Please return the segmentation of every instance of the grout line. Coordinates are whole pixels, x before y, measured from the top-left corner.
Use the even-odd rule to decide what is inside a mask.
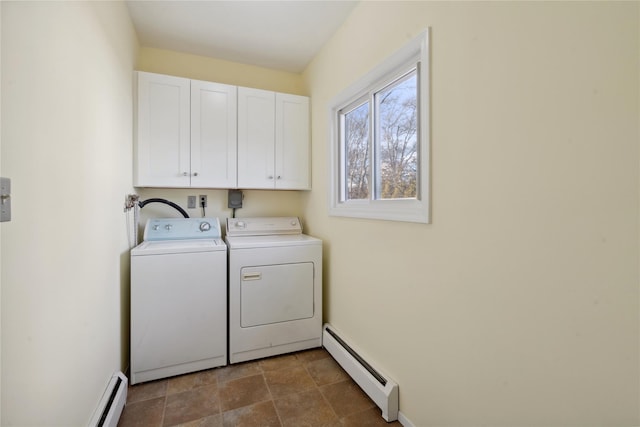
[[[318,390],[319,393],[323,400],[335,415],[338,422],[342,424],[342,420],[335,410],[333,406],[327,399],[320,388],[320,386],[317,386]]]
[[[250,361],[242,363],[251,364],[255,364],[259,372],[248,373],[225,381],[220,381],[220,373],[226,368],[233,365],[227,365],[224,367],[211,368],[216,372],[215,378],[218,396],[218,410],[221,420],[224,420],[224,414],[220,397],[221,386],[228,382],[238,380],[252,376],[260,375],[268,391],[270,398],[259,402],[255,402],[248,406],[252,406],[261,403],[270,401],[275,409],[276,415],[281,426],[285,425],[275,403],[275,398],[265,376],[266,372],[260,361]],[[321,358],[310,360],[303,360],[295,354],[297,360],[307,374],[312,380],[314,387],[320,394],[325,404],[329,406],[338,423],[342,424],[344,418],[340,418],[335,409],[323,394],[322,387],[340,383],[351,379],[347,374],[347,380],[340,380],[325,384],[319,385],[309,370],[310,365],[326,358]],[[138,401],[141,402],[152,399],[162,397],[164,401],[160,423],[160,427],[164,424],[166,417],[166,412],[169,394],[169,379],[164,379],[165,384],[164,393],[161,395]],[[184,390],[180,393],[212,385],[211,383],[197,385],[196,387],[194,382],[192,389]],[[283,371],[290,370],[290,367],[285,367],[274,371]],[[301,392],[312,390],[314,388],[309,388]],[[338,364],[338,369],[343,370]],[[236,408],[229,411],[240,409]],[[185,374],[189,376],[194,374]],[[299,394],[299,392],[290,394]],[[200,419],[193,421],[202,421]],[[282,357],[283,355],[274,357]]]
[[[165,389],[164,403],[163,407],[162,416],[160,422],[160,427],[164,426],[164,421],[166,412],[167,402],[167,396],[166,391]],[[168,384],[167,385],[168,387]]]
[[[260,361],[252,361],[242,362],[238,364],[229,364],[225,366],[217,368],[215,369],[226,370],[234,370],[235,367],[238,370],[240,370],[239,366],[244,365],[255,365],[259,369],[259,373],[247,373],[240,376],[231,378],[224,381],[218,381],[218,383],[225,383],[239,379],[264,373],[263,369],[259,362]],[[217,380],[220,375],[216,375]]]
[[[316,381],[309,371],[307,366],[312,363],[324,359],[322,358],[302,363],[305,369],[312,379],[315,385],[318,392],[323,400],[334,414],[337,421],[342,425],[342,419],[340,418],[331,404],[326,398],[322,392],[321,387]],[[343,369],[340,367],[341,371]],[[324,386],[328,384],[323,384]],[[322,348],[325,352],[324,348]]]
[[[224,411],[223,411],[222,407],[222,403],[219,398],[219,406],[221,418],[224,419],[224,413],[231,412],[238,410],[242,408],[246,408],[254,406],[257,404],[272,401],[270,402],[274,402],[273,396],[264,376],[264,372],[260,366],[261,372],[259,373],[255,373],[243,376],[223,382],[226,383],[254,376],[260,375],[269,393],[270,398],[254,402],[248,405],[242,406]],[[275,402],[273,405],[281,425],[282,423],[275,407]],[[220,393],[220,389],[218,387],[218,393]]]
[[[220,418],[220,423],[223,424],[224,422],[224,418],[222,410],[222,402],[220,396],[220,390],[218,386],[216,393],[218,398],[217,397],[218,409],[218,414]],[[216,376],[216,381],[217,379],[217,374]]]
[[[262,376],[263,380],[271,398],[270,401],[271,401],[275,411],[277,417],[281,427],[282,426],[285,425],[284,424],[277,407],[275,404],[275,399],[270,387],[266,379],[264,370],[261,365],[260,367],[262,371]]]

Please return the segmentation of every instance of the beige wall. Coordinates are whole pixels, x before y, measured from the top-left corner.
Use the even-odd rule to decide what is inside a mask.
[[[241,215],[302,215],[310,233],[325,239],[325,317],[400,385],[401,412],[418,427],[467,425],[638,425],[638,364],[639,194],[638,154],[640,19],[637,3],[515,3],[363,2],[302,76],[165,51],[138,49],[125,7],[121,3],[1,2],[2,114],[0,169],[13,183],[13,221],[1,226],[1,371],[2,425],[86,425],[110,374],[126,365],[127,225],[121,209],[125,194],[131,192],[131,69],[136,69],[312,96],[313,150],[313,190],[309,192],[248,191]],[[426,225],[327,217],[327,112],[330,99],[427,26],[432,28],[432,140],[433,224]],[[143,197],[167,197],[185,206],[187,194],[209,194],[209,215],[227,217],[226,190],[139,190]],[[155,216],[165,208],[149,205],[142,213]]]
[[[639,425],[638,218],[639,19],[637,2],[362,2],[304,74],[312,99],[314,190],[303,198],[310,233],[325,239],[325,318],[376,364],[400,384],[400,411],[416,426],[496,426]],[[328,107],[333,97],[426,27],[431,27],[432,225],[327,217]]]
[[[132,73],[137,55],[137,41],[125,4],[120,2],[12,2],[2,1],[2,172],[13,180],[13,221],[2,225],[2,370],[2,426],[86,426],[112,374],[126,367],[126,330],[128,283],[128,250],[126,217],[123,211],[124,196],[132,191]]]
[[[200,56],[165,50],[142,47],[140,51],[137,70],[172,75],[194,79],[301,95],[308,95],[301,75]],[[236,211],[237,217],[262,216],[302,216],[301,198],[305,192],[293,191],[268,191],[244,190],[244,207]],[[177,189],[159,189],[140,188],[136,189],[142,200],[154,197],[164,198],[178,204],[192,217],[202,216],[201,209],[187,209],[187,199],[189,195],[207,195],[208,205],[205,211],[207,216],[218,217],[224,226],[225,219],[233,214],[227,207],[227,190]],[[167,217],[180,216],[177,211],[162,204],[149,204],[140,211],[140,230],[141,232],[147,219],[155,217]]]
[[[2,13],[1,15],[2,9],[0,5],[0,97],[2,92],[2,71],[1,60],[2,56],[1,51],[2,41],[1,43],[2,27]],[[2,277],[1,249],[2,233],[0,229],[0,332],[1,330],[1,318],[2,320],[1,309]],[[0,423],[2,419],[2,404],[1,406],[2,399],[1,395],[2,373],[1,369],[2,363],[1,355],[2,351],[1,332],[0,335]],[[1,101],[0,104],[0,176],[2,176],[1,155],[1,143],[2,139],[1,124],[1,119],[2,115],[1,110]]]
[[[298,74],[249,65],[185,53],[146,47],[141,47],[139,55],[137,70],[157,73],[240,86],[269,90],[300,95],[307,95],[301,76]]]

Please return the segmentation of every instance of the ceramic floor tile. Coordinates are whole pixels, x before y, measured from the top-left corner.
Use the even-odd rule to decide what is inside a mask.
[[[167,387],[167,380],[160,380],[137,384],[133,386],[129,386],[127,392],[127,404],[141,401],[163,396],[165,396]]]
[[[221,406],[223,412],[271,399],[271,396],[262,375],[255,375],[253,376],[240,378],[222,383],[219,387]]]
[[[223,427],[223,419],[221,414],[217,414],[219,415],[215,415],[203,418],[176,426],[174,427]]]
[[[318,386],[321,386],[346,380],[350,378],[335,360],[331,358],[324,358],[310,362],[305,365],[307,370]]]
[[[356,383],[350,379],[341,382],[320,387],[320,391],[340,418],[348,416],[365,410],[375,406],[374,402],[362,391]]]
[[[288,354],[282,356],[271,358],[264,359],[260,361],[260,366],[264,372],[271,371],[279,370],[287,368],[288,369],[299,367],[301,366],[301,361],[293,354]]]
[[[262,374],[262,369],[259,361],[251,361],[237,364],[229,365],[218,369],[217,374],[217,379],[219,383],[221,383],[235,379],[260,374]]]
[[[209,370],[203,371],[196,374],[195,383],[195,387],[213,384],[217,383],[217,375],[220,369],[211,369]]]
[[[275,371],[268,371],[264,373],[264,377],[271,393],[274,398],[278,398],[289,394],[301,392],[315,387],[315,383],[309,374],[302,366],[297,366],[299,367],[282,369]]]
[[[168,395],[178,393],[207,385],[217,384],[217,369],[211,369],[209,370],[187,374],[167,379],[167,389],[166,394]]]
[[[118,427],[339,427],[352,427],[401,426],[397,422],[387,423],[382,419],[380,411],[368,397],[347,375],[325,349],[318,348],[199,372],[130,386],[128,390],[128,399],[119,423]]]
[[[163,427],[174,426],[221,413],[217,385],[210,385],[191,390],[167,396]]]
[[[306,363],[315,361],[320,359],[329,358],[331,357],[329,353],[323,348],[314,348],[316,349],[305,350],[296,354],[296,356],[302,363]]]
[[[265,401],[226,412],[223,415],[223,427],[281,427],[282,425],[279,419],[272,401]]]
[[[403,427],[398,421],[387,423],[381,415],[381,410],[376,407],[357,413],[356,413],[342,419],[341,422],[344,427]]]
[[[334,423],[338,421],[336,414],[318,390],[314,388],[305,392],[292,394],[274,401],[278,414],[282,422],[284,427],[298,427],[302,426],[309,427],[318,427],[325,426],[330,423]]]
[[[163,414],[165,402],[165,397],[159,397],[155,398],[133,403],[126,403],[126,410],[124,410],[118,423],[118,427],[160,427],[162,423]]]

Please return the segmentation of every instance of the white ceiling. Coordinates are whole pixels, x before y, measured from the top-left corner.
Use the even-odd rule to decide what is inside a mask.
[[[127,0],[127,5],[142,46],[177,51],[292,72],[301,72],[344,21],[357,2],[344,0],[290,0],[286,1],[210,0],[203,1],[171,0]]]

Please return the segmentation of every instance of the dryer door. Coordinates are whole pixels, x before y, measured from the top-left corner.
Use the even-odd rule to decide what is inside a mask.
[[[241,269],[241,289],[240,296],[241,328],[249,327],[303,319],[314,317],[314,266],[312,262],[304,263],[281,264],[273,265],[245,267]]]

